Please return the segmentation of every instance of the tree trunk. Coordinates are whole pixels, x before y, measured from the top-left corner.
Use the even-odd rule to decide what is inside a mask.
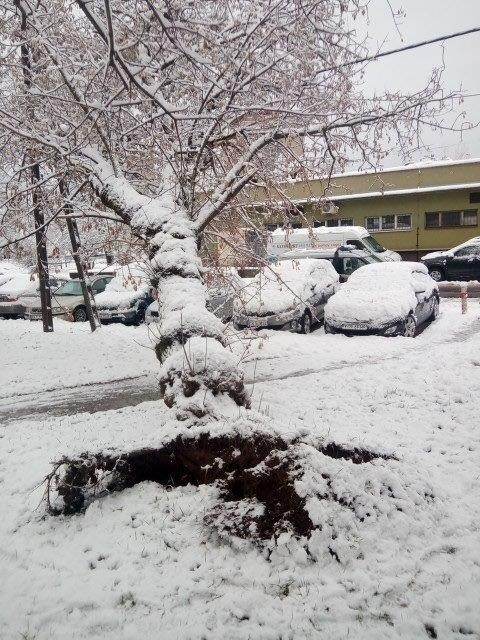
[[[244,377],[233,354],[225,347],[224,324],[206,308],[206,297],[201,260],[198,253],[199,239],[196,225],[171,194],[171,185],[165,184],[166,195],[158,198],[147,197],[139,193],[122,177],[115,176],[111,166],[103,160],[96,159],[95,175],[92,179],[92,184],[103,203],[128,222],[134,234],[147,239],[151,269],[151,280],[158,293],[159,309],[158,341],[155,351],[161,366],[159,383],[167,406],[175,409],[178,420],[209,416],[214,417],[237,412],[239,406],[249,407],[249,399],[244,384]]]
[[[167,406],[177,408],[177,418],[186,419],[192,414],[198,418],[228,412],[228,404],[247,407],[249,402],[244,385],[243,373],[238,370],[236,359],[225,347],[223,323],[206,308],[206,291],[202,278],[202,266],[198,251],[199,240],[193,225],[183,210],[177,209],[153,234],[149,234],[150,257],[153,273],[153,283],[157,286],[160,313],[159,338],[156,348],[157,357],[161,364],[160,386]]]
[[[40,171],[39,166],[36,162],[32,167],[32,181],[34,185],[32,193],[34,208],[34,216],[37,262],[37,268],[39,277],[40,295],[42,314],[43,332],[53,332],[53,320],[51,304],[51,294],[47,252],[46,245],[46,228],[44,225],[44,215],[40,203],[40,197],[37,186],[40,180]]]
[[[60,191],[65,201],[64,209],[66,213],[66,222],[72,248],[72,254],[76,267],[82,291],[86,312],[91,328],[92,332],[101,327],[101,324],[99,320],[92,288],[88,275],[86,275],[80,252],[80,238],[76,221],[72,216],[73,212],[73,208],[68,198],[68,192],[65,184],[61,181],[59,185]]]
[[[53,319],[51,305],[51,295],[46,244],[46,230],[39,189],[40,177],[40,167],[37,161],[37,155],[34,149],[29,149],[27,155],[31,163],[31,181],[33,186],[32,193],[36,244],[37,266],[39,278],[43,328],[43,332],[53,332]],[[25,8],[19,0],[15,0],[15,4],[21,12],[21,31],[22,35],[21,54],[23,77],[28,107],[27,112],[32,124],[35,116],[32,104],[29,98],[29,93],[32,87],[32,70],[31,49],[28,43],[28,23]]]
[[[86,312],[91,328],[92,332],[101,327],[101,324],[99,320],[94,297],[93,292],[89,278],[85,272],[80,254],[80,246],[78,228],[75,220],[67,216],[66,221],[72,248],[72,255],[74,259],[82,291]]]

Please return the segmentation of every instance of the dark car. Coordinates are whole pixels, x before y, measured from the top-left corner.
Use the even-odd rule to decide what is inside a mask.
[[[150,290],[140,290],[136,291],[129,291],[122,295],[122,292],[114,292],[106,291],[100,294],[96,297],[97,305],[97,310],[99,318],[102,323],[120,322],[126,325],[138,325],[144,322],[146,310],[154,300],[151,294]]]
[[[439,313],[439,301],[438,286],[428,274],[426,267],[420,263],[408,262],[384,262],[364,266],[355,271],[346,283],[342,287],[328,302],[325,309],[325,333],[342,333],[346,335],[370,335],[415,337],[418,327],[430,320],[435,320]]]
[[[427,266],[430,275],[435,281],[439,282],[443,280],[453,281],[460,280],[480,280],[480,238],[475,238],[467,244],[461,245],[448,251],[436,252],[427,255],[422,258],[422,262]]]

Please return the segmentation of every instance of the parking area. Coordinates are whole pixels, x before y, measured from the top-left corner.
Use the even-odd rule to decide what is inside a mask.
[[[72,323],[57,319],[54,334],[43,335],[40,323],[18,320],[0,321],[0,337],[3,360],[7,365],[0,369],[0,420],[13,420],[36,415],[69,415],[82,412],[94,413],[138,404],[159,398],[156,375],[158,366],[153,352],[156,336],[154,325],[134,327],[107,325],[92,335],[85,323]],[[480,331],[480,301],[470,300],[466,314],[462,314],[460,300],[442,300],[440,315],[436,321],[423,325],[416,338],[369,336],[326,335],[322,325],[308,335],[272,330],[236,332],[230,325],[226,325],[226,333],[254,396],[261,385],[282,380],[292,389],[304,387],[306,378],[313,376],[332,376],[334,371],[349,378],[354,370],[365,365],[406,358],[415,366],[427,367],[432,350],[461,340],[471,332]]]

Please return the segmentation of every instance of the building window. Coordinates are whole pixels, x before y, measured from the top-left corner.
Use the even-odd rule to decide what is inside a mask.
[[[382,216],[370,217],[365,218],[365,225],[368,230],[374,232],[388,231],[405,230],[411,230],[411,214],[402,214],[400,215],[392,214]]]
[[[396,227],[398,230],[402,229],[406,229],[407,230],[411,229],[411,216],[412,215],[409,214],[405,215],[397,215],[396,218]]]
[[[461,211],[452,211],[430,212],[425,212],[425,228],[450,228],[466,226],[478,226],[478,214],[477,210],[463,210]]]
[[[480,203],[480,191],[475,191],[477,192],[471,192],[470,195],[470,203],[473,204]]]
[[[326,227],[349,226],[353,226],[353,219],[341,218],[343,219],[316,220],[315,218],[313,221],[313,227]]]

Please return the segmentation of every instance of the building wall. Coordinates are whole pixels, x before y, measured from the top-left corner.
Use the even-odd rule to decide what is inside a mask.
[[[426,251],[446,249],[461,243],[473,236],[480,235],[480,225],[437,229],[427,229],[425,225],[425,212],[468,210],[478,210],[479,204],[470,204],[470,191],[458,191],[445,191],[423,194],[384,197],[343,201],[338,203],[339,209],[337,216],[327,216],[326,219],[337,217],[342,218],[352,218],[355,225],[366,226],[366,217],[393,214],[410,214],[412,222],[410,230],[394,231],[380,231],[372,233],[380,243],[387,248],[399,251]],[[306,211],[307,218],[313,219],[313,216]],[[480,215],[476,218],[480,222]]]

